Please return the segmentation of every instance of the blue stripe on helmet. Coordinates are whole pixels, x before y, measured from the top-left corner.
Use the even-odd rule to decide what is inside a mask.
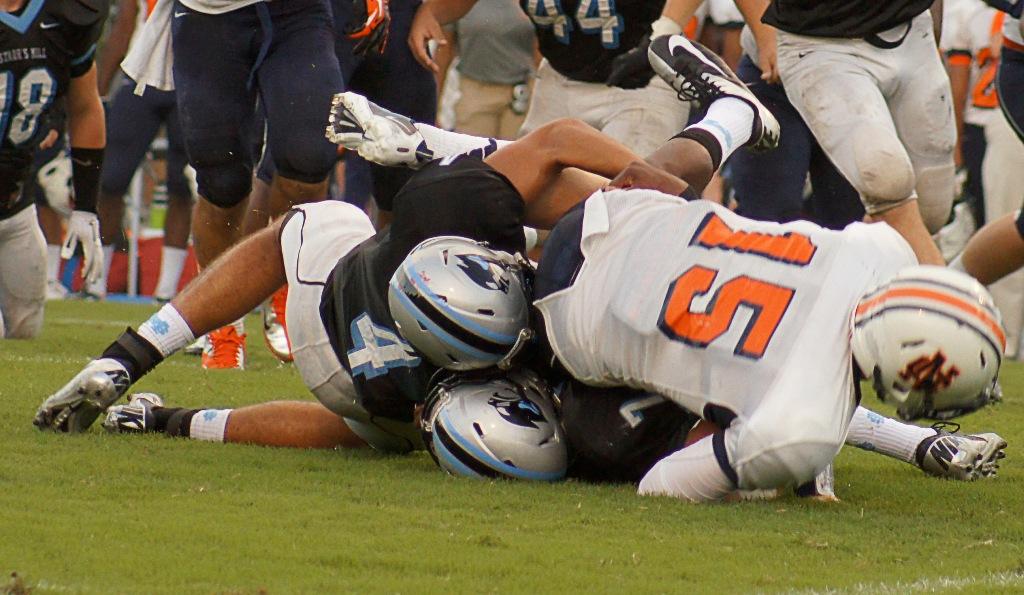
[[[432,436],[432,441],[435,454],[437,456],[450,466],[451,470],[456,473],[463,476],[479,479],[483,477],[458,460],[444,445],[440,440],[436,433]]]
[[[564,477],[565,471],[547,472],[530,471],[510,465],[499,460],[479,448],[467,440],[457,431],[452,423],[447,411],[443,410],[440,414],[438,420],[445,425],[450,437],[461,447],[480,462],[508,476],[520,479],[543,481],[557,481]]]
[[[404,292],[396,288],[395,294],[409,313],[419,322],[424,325],[433,336],[446,345],[459,352],[467,354],[482,361],[496,363],[502,358],[504,354],[497,354],[483,351],[464,342],[444,330],[431,320],[416,307]]]
[[[441,299],[420,279],[414,266],[405,264],[407,279],[437,307],[450,318],[481,336],[493,342],[507,344],[511,347],[517,341],[518,335],[505,335],[486,328],[476,322],[465,317],[452,308],[446,301]]]

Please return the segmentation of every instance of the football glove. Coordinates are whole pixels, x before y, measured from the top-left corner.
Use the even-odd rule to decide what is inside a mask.
[[[82,275],[88,283],[93,283],[99,279],[104,267],[104,259],[100,237],[99,226],[97,215],[91,212],[75,210],[71,214],[68,225],[67,236],[61,250],[61,258],[68,259],[74,254],[76,246],[81,242],[83,254],[83,262]]]
[[[353,50],[356,55],[361,55],[372,52],[383,54],[388,41],[390,18],[388,0],[353,0],[354,16],[344,32],[349,39],[358,40]]]
[[[433,152],[427,148],[426,142],[412,120],[384,109],[356,93],[345,92],[334,95],[326,133],[328,140],[349,150],[353,150],[366,160],[380,165],[418,168],[433,159]]]
[[[614,58],[611,65],[611,70],[605,82],[608,86],[614,86],[626,89],[637,89],[646,87],[655,75],[648,58],[648,47],[650,43],[650,35],[644,35],[636,47]]]

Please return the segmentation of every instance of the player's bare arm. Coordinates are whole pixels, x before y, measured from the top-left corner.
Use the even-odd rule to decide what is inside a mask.
[[[110,86],[115,77],[126,54],[136,26],[139,8],[137,0],[119,0],[117,16],[111,28],[98,60],[98,86],[100,95],[106,97],[110,91]]]
[[[70,258],[77,244],[81,242],[84,256],[83,277],[90,281],[97,279],[102,272],[104,265],[96,208],[106,136],[105,116],[97,85],[97,69],[94,63],[83,75],[71,79],[67,100],[68,122],[68,136],[70,141],[75,195],[75,209],[69,222],[68,233],[62,252],[62,258]]]
[[[439,73],[439,68],[428,51],[428,43],[433,40],[439,45],[447,45],[447,39],[441,27],[462,18],[472,8],[477,0],[430,0],[420,6],[412,23],[407,42],[414,56],[421,65],[435,73]]]

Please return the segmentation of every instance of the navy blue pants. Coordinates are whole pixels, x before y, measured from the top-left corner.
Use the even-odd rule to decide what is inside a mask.
[[[961,151],[964,165],[967,174],[967,178],[965,187],[966,201],[970,207],[976,222],[980,226],[985,223],[984,190],[982,182],[982,166],[987,146],[983,127],[965,123],[963,127],[963,135],[961,141]]]
[[[181,123],[189,158],[197,173],[200,194],[215,205],[228,207],[236,205],[249,194],[254,161],[249,140],[258,96],[267,120],[267,146],[272,149],[277,170],[283,177],[312,184],[325,179],[335,159],[336,147],[323,137],[332,94],[342,90],[342,78],[334,52],[334,32],[328,0],[288,0],[255,4],[216,16],[193,11],[176,0],[172,25],[174,52],[174,73]]]
[[[748,56],[744,55],[738,68],[738,75],[758,98],[778,118],[782,131],[779,147],[772,151],[759,153],[744,149],[735,153],[729,160],[733,185],[739,206],[737,213],[753,219],[780,222],[806,218],[828,228],[840,229],[853,222],[863,220],[864,212],[858,193],[834,166],[822,150],[797,111],[790,103],[782,86],[767,83],[761,80],[761,72]],[[804,188],[809,173],[814,193],[805,205]]]
[[[126,192],[135,172],[162,126],[166,126],[168,146],[166,162],[167,166],[167,191],[170,196],[191,197],[191,191],[184,172],[187,159],[179,121],[175,93],[150,88],[141,96],[134,93],[135,83],[126,77],[116,94],[107,113],[107,140],[101,182],[102,193],[114,196],[121,196]]]
[[[1020,139],[1024,142],[1024,52],[1004,46],[1001,51],[996,87],[1001,109]],[[1024,238],[1024,209],[1022,209],[1021,214],[1017,221],[1017,229]]]
[[[353,52],[354,42],[341,33],[336,38],[335,51],[347,89],[361,94],[382,107],[421,122],[432,124],[435,120],[437,107],[436,96],[437,92],[434,77],[415,60],[406,42],[419,0],[393,0],[390,4],[391,23],[389,42],[384,53],[355,56]],[[393,197],[413,172],[403,168],[389,168],[368,164],[353,152],[346,155],[345,201],[362,206],[372,193],[381,209],[390,210]],[[352,17],[351,0],[332,0],[335,28],[339,33],[347,27]],[[271,178],[275,165],[280,168],[274,147],[269,147],[272,160],[266,156],[260,166],[259,177],[266,182]]]

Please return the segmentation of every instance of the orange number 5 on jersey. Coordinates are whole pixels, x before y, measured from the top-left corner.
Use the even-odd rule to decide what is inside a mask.
[[[697,296],[706,294],[714,284],[719,271],[697,265],[687,270],[669,286],[659,321],[659,328],[670,338],[698,348],[706,348],[728,330],[740,306],[748,306],[753,312],[733,354],[759,360],[764,354],[793,297],[794,290],[746,276],[734,277],[718,288],[704,312],[693,312],[690,307]]]

